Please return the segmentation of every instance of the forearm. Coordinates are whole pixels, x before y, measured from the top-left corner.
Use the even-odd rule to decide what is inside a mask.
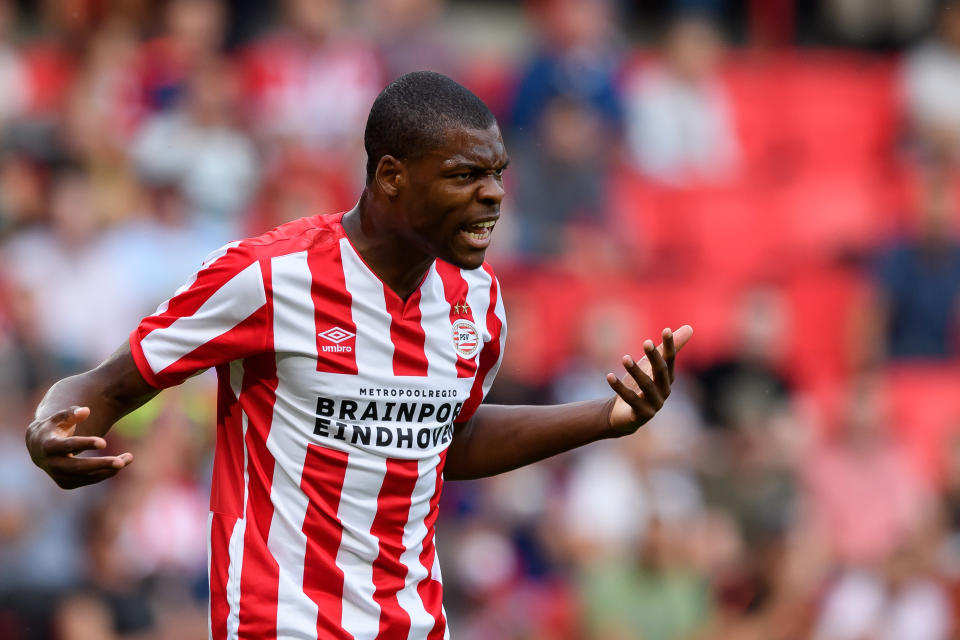
[[[73,406],[90,408],[90,417],[77,425],[76,436],[103,436],[116,421],[154,397],[159,392],[148,386],[135,368],[128,348],[122,348],[95,369],[60,380],[50,388],[38,406],[35,415],[36,419],[41,420]]]
[[[611,428],[609,418],[614,399],[549,406],[523,406],[481,405],[470,421],[456,427],[455,435],[447,453],[444,475],[447,479],[461,480],[491,476],[524,466],[597,440],[618,436],[620,433]]]

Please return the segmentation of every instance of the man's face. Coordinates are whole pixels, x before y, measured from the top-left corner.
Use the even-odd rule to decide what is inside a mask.
[[[406,186],[399,195],[406,215],[405,224],[398,231],[427,253],[462,268],[473,269],[482,265],[504,194],[502,174],[509,161],[498,126],[483,130],[459,128],[446,131],[442,145],[421,157],[404,162],[408,180]]]

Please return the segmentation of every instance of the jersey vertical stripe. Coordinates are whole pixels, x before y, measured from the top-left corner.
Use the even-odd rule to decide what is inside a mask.
[[[434,496],[439,497],[437,489],[440,476],[443,453],[432,458],[419,460],[418,478],[411,497],[411,506],[402,541],[404,551],[400,558],[400,564],[407,569],[403,587],[397,594],[397,601],[410,617],[412,629],[421,631],[411,631],[410,640],[426,640],[427,635],[437,621],[433,611],[436,603],[425,602],[419,588],[422,581],[429,578],[429,570],[420,561],[427,540],[432,538],[435,519],[430,522]]]
[[[306,571],[305,562],[310,538],[305,530],[310,498],[304,489],[306,460],[312,456],[299,434],[288,426],[297,410],[297,399],[283,394],[275,403],[268,443],[268,447],[276,462],[271,489],[271,502],[284,508],[274,510],[267,546],[278,564],[278,579],[275,632],[278,638],[293,637],[302,629],[316,627],[318,620],[318,604],[304,587]],[[285,293],[274,297],[274,316],[273,329],[277,360],[276,372],[279,388],[289,388],[303,372],[291,367],[289,359],[281,358],[280,354],[299,351],[311,354],[311,363],[316,361],[317,341],[314,335],[315,315],[313,305],[296,304],[305,299],[312,299],[312,273],[307,251],[299,251],[271,258],[272,285]]]
[[[420,289],[415,290],[406,301],[402,301],[391,291],[384,287],[385,298],[384,303],[391,320],[390,336],[394,346],[393,369],[394,374],[400,376],[427,376],[428,364],[424,349],[425,334],[421,324],[421,312],[420,308],[421,294]]]
[[[496,374],[502,358],[502,349],[506,336],[502,315],[498,315],[498,308],[501,314],[503,308],[498,289],[498,284],[491,270],[485,265],[483,269],[465,272],[464,276],[467,281],[471,291],[481,291],[486,288],[489,292],[489,298],[484,306],[486,309],[483,330],[485,344],[479,355],[478,368],[469,397],[458,418],[458,422],[464,422],[470,419],[480,404]],[[490,283],[485,287],[483,286],[485,282]]]
[[[336,566],[335,560],[342,536],[342,525],[337,517],[347,465],[347,453],[310,445],[307,453],[301,485],[302,489],[309,496],[309,504],[303,527],[307,542],[303,574],[303,589],[317,605],[318,615],[316,626],[318,638],[341,639],[351,638],[342,628],[342,605],[344,578],[343,572]]]
[[[220,409],[218,399],[218,413],[234,416],[229,429],[223,429],[224,437],[233,439],[233,444],[226,447],[232,464],[214,468],[214,486],[223,481],[230,490],[217,492],[211,489],[211,510],[216,516],[224,518],[234,515],[234,520],[227,543],[226,580],[222,593],[215,594],[211,585],[211,604],[215,596],[226,601],[227,609],[225,628],[227,638],[236,638],[239,624],[240,581],[246,521],[243,517],[243,510],[246,499],[247,476],[246,471],[247,454],[245,444],[247,418],[237,403],[242,392],[244,369],[242,362],[233,362],[225,367],[218,367],[218,381],[222,396],[233,400],[232,405]],[[219,494],[226,496],[215,506],[212,498]],[[218,448],[222,427],[227,424],[218,422]],[[238,474],[236,478],[224,478],[232,474]],[[216,513],[218,507],[224,510],[221,514]],[[217,543],[211,538],[211,546]]]
[[[410,627],[410,617],[399,605],[396,594],[404,587],[407,570],[400,562],[400,557],[404,551],[403,536],[411,505],[411,497],[419,475],[418,461],[387,459],[385,476],[377,501],[377,511],[370,531],[378,539],[378,554],[373,564],[374,599],[381,608],[378,638],[388,639],[406,637]]]
[[[390,332],[390,316],[386,309],[383,284],[372,275],[356,254],[347,239],[343,238],[340,243],[345,285],[352,298],[352,316],[356,326],[363,326],[365,330],[356,336],[356,360],[359,374],[387,371],[391,373],[393,369],[394,347]]]
[[[274,507],[270,496],[276,461],[267,446],[274,415],[274,406],[277,396],[278,383],[273,331],[265,330],[265,348],[263,353],[245,359],[241,407],[249,420],[245,435],[247,458],[246,470],[247,482],[243,555],[241,568],[238,636],[268,640],[276,637],[277,596],[279,572],[276,558],[269,552],[268,543]],[[272,269],[269,261],[261,264],[266,292],[267,328],[274,327]]]
[[[470,304],[468,297],[469,288],[461,273],[460,269],[449,264],[438,260],[435,264],[442,281],[444,290],[443,294],[450,307],[449,320],[451,324],[459,319],[464,318],[474,322],[474,306]],[[458,354],[456,364],[458,377],[471,377],[476,374],[477,366],[476,356],[467,360]]]
[[[344,629],[357,638],[374,638],[379,630],[380,606],[374,599],[373,564],[379,554],[379,541],[371,532],[377,509],[377,500],[386,472],[386,460],[381,458],[350,455],[344,479],[344,487],[350,487],[350,491],[342,493],[338,517],[344,526],[341,544],[335,561],[345,576],[342,621]]]
[[[451,329],[450,305],[444,291],[444,283],[438,269],[440,264],[439,260],[429,270],[421,287],[423,294],[420,302],[421,322],[425,335],[433,338],[426,341],[424,349],[428,364],[428,376],[434,378],[452,378],[458,375],[458,357],[451,341],[444,339],[437,339],[433,337],[448,335]]]
[[[346,287],[342,257],[339,251],[331,251],[323,252],[313,251],[308,253],[308,262],[312,279],[311,295],[315,317],[315,327],[317,346],[317,370],[321,371],[348,374],[357,374],[354,339],[356,328],[351,312],[352,298]],[[338,329],[344,333],[335,334],[329,333]]]
[[[254,384],[244,392],[245,400],[249,405],[250,422],[246,433],[248,486],[245,513],[245,530],[241,571],[241,596],[239,610],[239,636],[244,637],[275,638],[278,570],[277,561],[270,552],[267,544],[274,509],[270,494],[275,462],[266,445],[272,411],[272,396],[275,389],[275,378],[267,356],[260,356],[252,367],[265,373],[256,375],[249,371],[244,379],[263,376],[273,380],[273,384]]]
[[[433,623],[427,636],[427,640],[436,640],[442,637],[446,629],[446,621],[442,606],[442,588],[441,583],[433,578],[437,555],[435,544],[436,531],[435,527],[439,512],[439,504],[443,483],[443,469],[447,452],[442,452],[439,457],[435,472],[435,479],[434,490],[429,502],[429,511],[424,523],[427,532],[423,542],[422,550],[419,557],[419,561],[426,571],[426,575],[417,585],[417,591],[426,610],[433,618]]]
[[[213,640],[226,640],[228,636],[227,623],[230,611],[227,593],[228,589],[230,557],[230,542],[238,517],[218,513],[209,512],[209,550],[208,570],[210,585],[209,618],[210,636]]]
[[[239,621],[240,587],[246,519],[236,519],[229,540],[229,563],[227,571],[226,598],[229,608],[229,612],[226,623],[227,638],[234,638],[238,637]]]

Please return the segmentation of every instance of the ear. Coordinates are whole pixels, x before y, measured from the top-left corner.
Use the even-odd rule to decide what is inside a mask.
[[[402,161],[390,155],[384,155],[379,160],[374,177],[374,181],[382,192],[389,197],[396,197],[402,188],[407,182],[407,175],[406,168]]]

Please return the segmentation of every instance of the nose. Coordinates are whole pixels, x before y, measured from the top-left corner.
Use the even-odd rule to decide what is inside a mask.
[[[505,191],[502,182],[502,178],[494,175],[488,175],[480,181],[477,193],[477,199],[483,204],[489,206],[499,206],[505,195]]]

